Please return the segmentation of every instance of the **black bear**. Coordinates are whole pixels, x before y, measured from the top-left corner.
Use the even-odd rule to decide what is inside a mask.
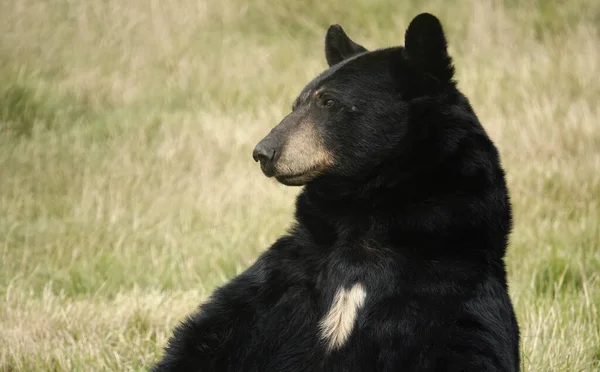
[[[330,27],[325,38],[325,53],[329,68],[308,84],[294,102],[292,110],[254,149],[253,156],[265,175],[287,185],[304,186],[296,201],[296,223],[244,272],[214,292],[200,310],[177,327],[154,371],[330,371],[415,371],[519,371],[519,329],[508,292],[504,258],[512,223],[510,200],[497,150],[484,130],[466,97],[458,91],[443,29],[435,15],[422,14],[413,19],[405,34],[405,46],[369,51],[352,41],[338,24]]]

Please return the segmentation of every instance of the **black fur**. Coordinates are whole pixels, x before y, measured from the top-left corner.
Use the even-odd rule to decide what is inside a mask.
[[[467,99],[457,90],[442,28],[435,16],[419,15],[406,32],[406,46],[348,55],[335,52],[352,44],[340,28],[333,43],[328,31],[327,57],[332,67],[306,86],[309,90],[327,86],[335,97],[337,105],[329,109],[314,108],[321,136],[337,160],[330,171],[308,183],[297,198],[296,224],[243,273],[215,291],[199,311],[177,327],[164,357],[154,368],[155,372],[183,371],[416,371],[519,371],[519,330],[508,293],[504,257],[511,226],[511,207],[498,152],[480,124]],[[367,293],[364,306],[359,312],[350,337],[341,349],[328,352],[319,335],[318,323],[330,308],[335,290],[361,282]]]

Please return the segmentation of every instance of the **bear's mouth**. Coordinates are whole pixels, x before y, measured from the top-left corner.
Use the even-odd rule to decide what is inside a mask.
[[[270,164],[261,162],[260,166],[263,173],[266,177],[270,178],[274,177],[277,181],[287,186],[299,186],[303,185],[313,178],[311,173],[317,173],[309,171],[290,174],[278,174],[275,168]]]
[[[302,186],[312,181],[321,175],[326,170],[323,168],[313,167],[305,171],[297,173],[289,174],[275,174],[274,176],[278,182],[287,186]]]
[[[301,186],[307,183],[311,178],[310,174],[306,173],[299,173],[301,174],[283,175],[277,175],[274,177],[278,180],[277,181],[287,186]]]
[[[310,172],[304,172],[289,174],[278,174],[272,164],[268,163],[260,162],[260,168],[265,176],[269,178],[273,177],[279,182],[287,186],[301,186],[310,180]]]

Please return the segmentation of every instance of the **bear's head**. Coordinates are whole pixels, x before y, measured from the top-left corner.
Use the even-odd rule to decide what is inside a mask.
[[[436,141],[434,137],[427,137],[428,125],[413,119],[413,108],[420,100],[439,101],[457,92],[453,78],[454,71],[441,24],[435,16],[424,13],[413,19],[405,32],[405,46],[369,51],[350,39],[339,25],[331,25],[325,37],[325,54],[329,68],[309,83],[295,100],[291,112],[256,145],[253,156],[266,176],[275,178],[285,185],[304,185],[322,180],[357,183],[376,177],[378,170],[393,159],[396,174],[415,172],[422,161],[415,161],[416,152],[425,152],[426,142]]]

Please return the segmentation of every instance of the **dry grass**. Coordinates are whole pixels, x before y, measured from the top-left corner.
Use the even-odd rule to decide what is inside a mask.
[[[263,177],[250,156],[253,145],[281,118],[302,86],[324,67],[323,36],[328,23],[341,23],[352,37],[371,48],[402,43],[403,31],[411,17],[424,10],[438,14],[446,25],[457,66],[459,83],[502,152],[515,208],[515,227],[508,258],[511,289],[522,329],[524,371],[600,371],[600,33],[600,6],[593,0],[554,3],[527,1],[430,2],[377,0],[291,2],[224,0],[180,0],[176,4],[149,0],[118,1],[114,0],[14,0],[0,2],[0,371],[142,370],[157,357],[173,326],[218,285],[242,270],[290,224],[296,188],[285,188]]]

